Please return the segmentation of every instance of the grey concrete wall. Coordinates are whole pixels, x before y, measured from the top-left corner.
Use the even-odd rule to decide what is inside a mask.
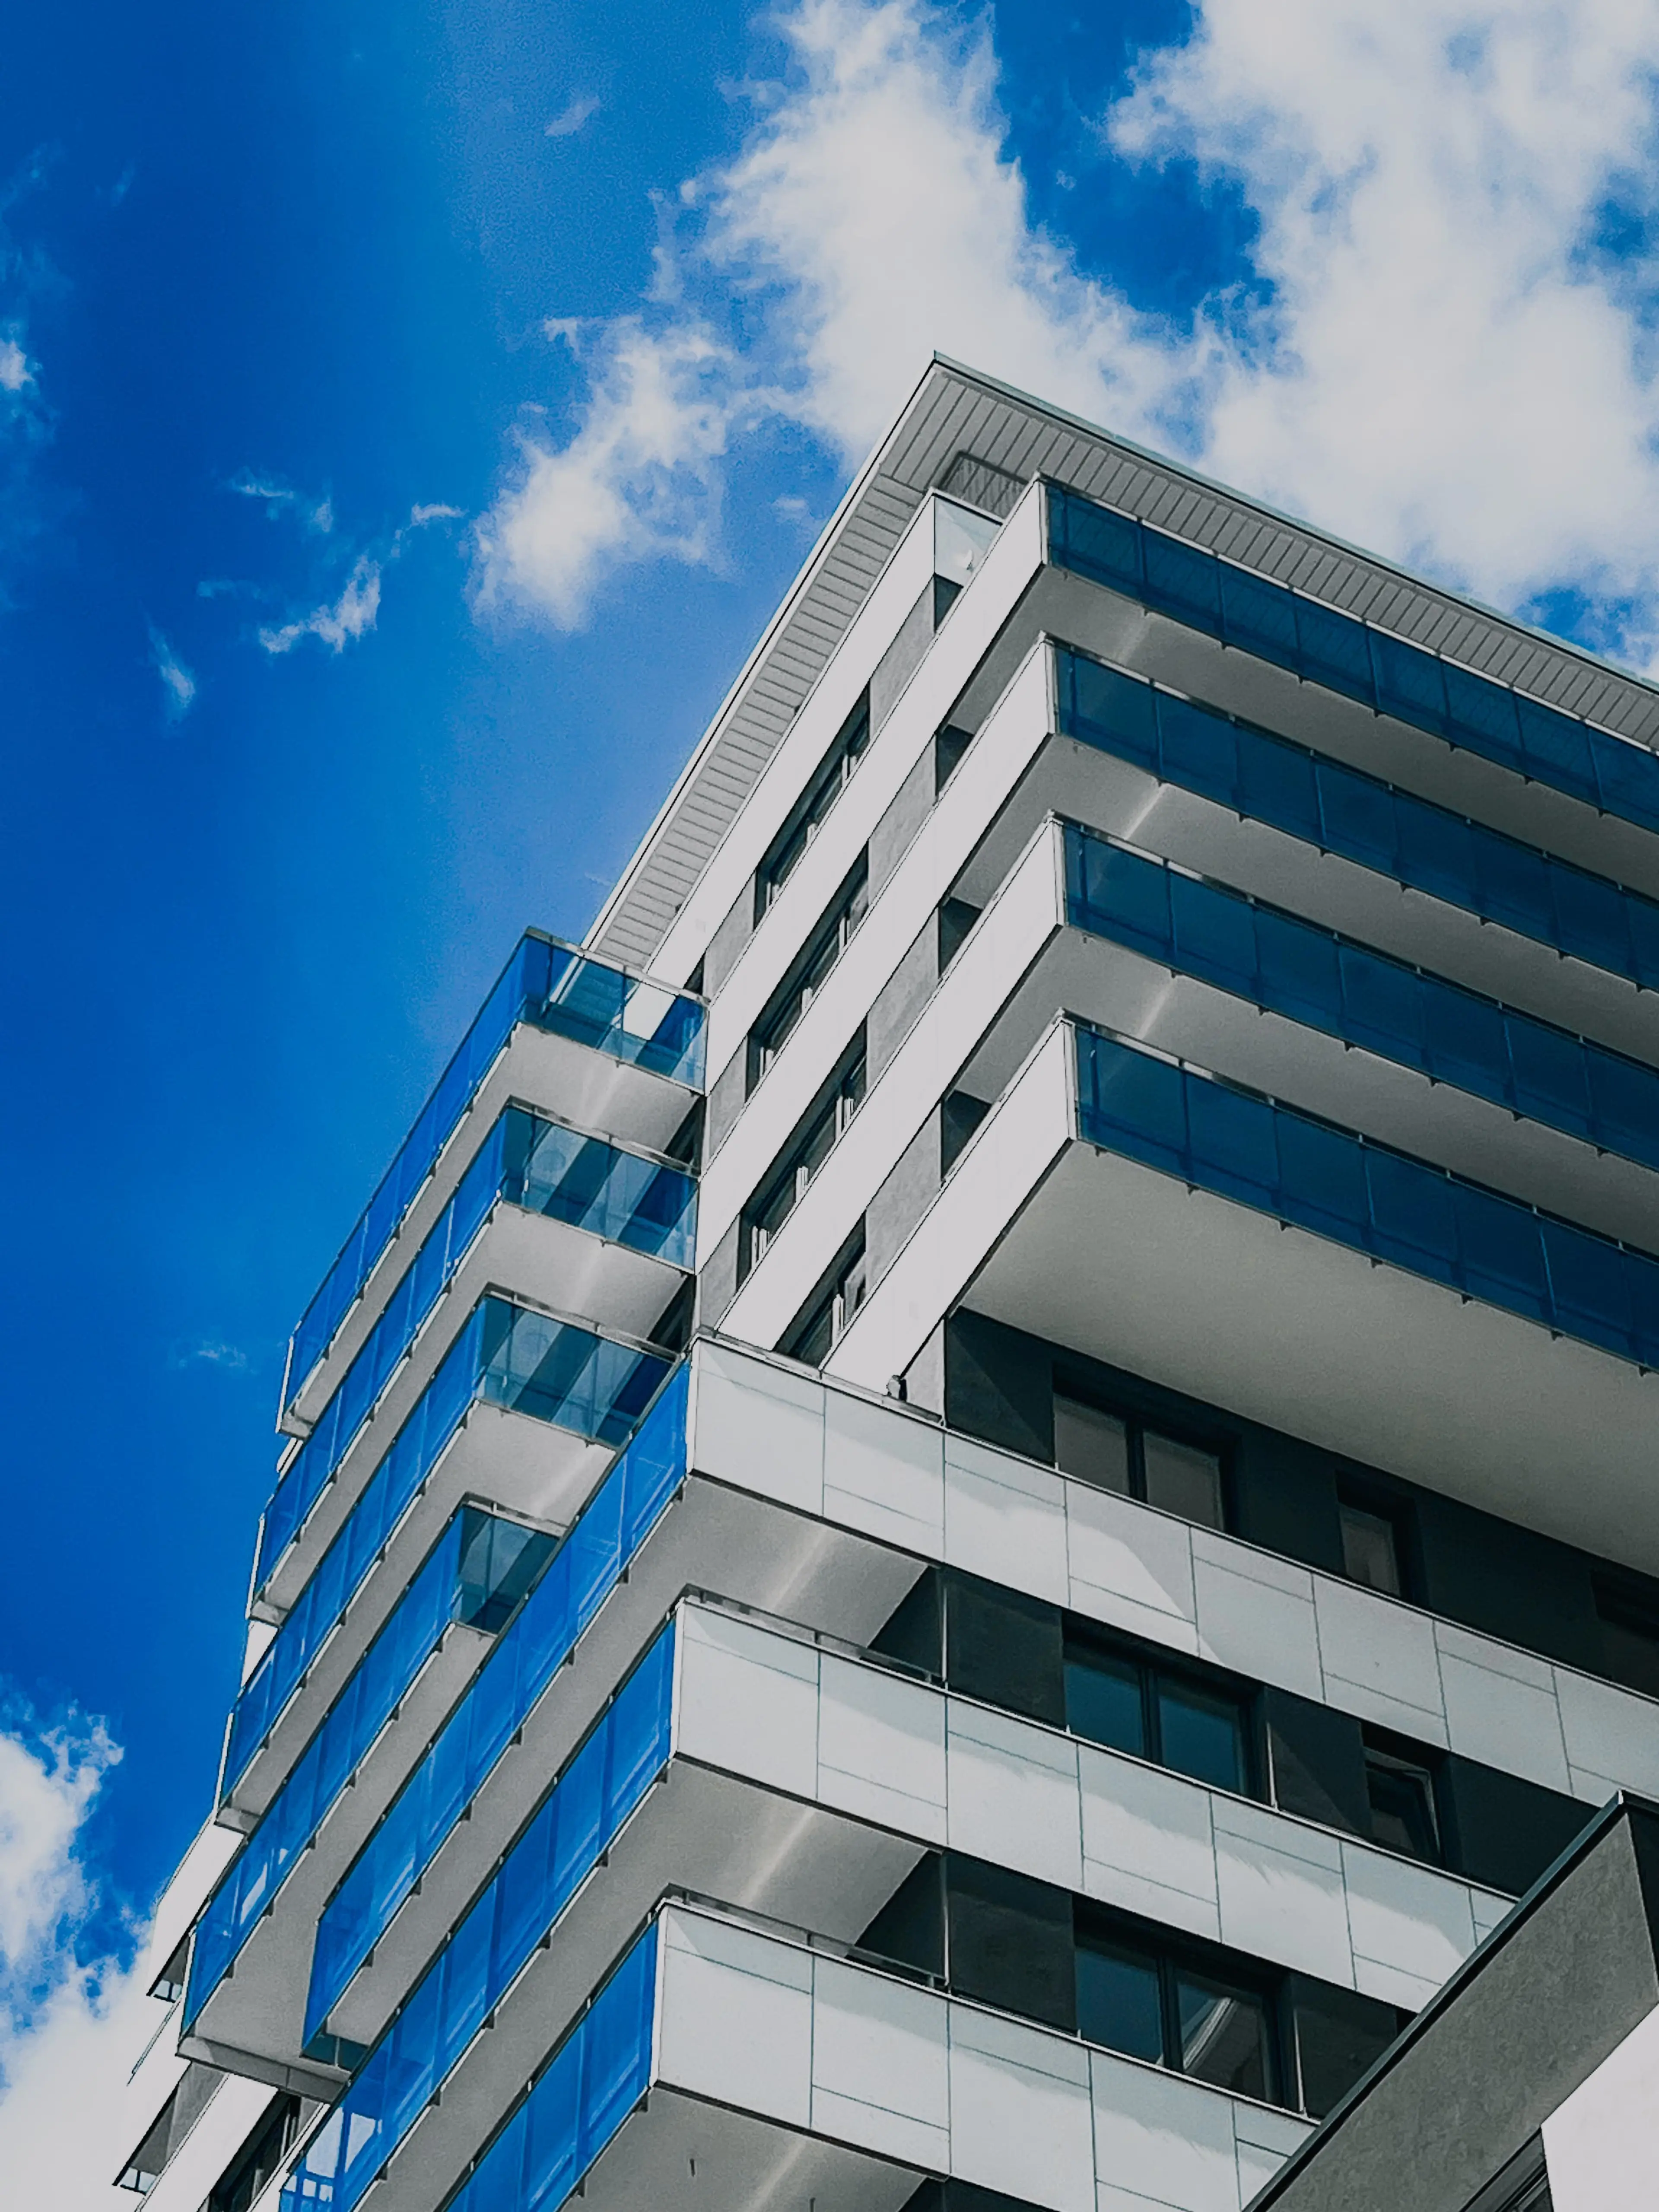
[[[878,732],[931,643],[934,630],[933,593],[931,583],[916,601],[876,667],[870,684],[871,737]]]
[[[866,1022],[866,1060],[868,1084],[872,1086],[930,1000],[939,982],[938,933],[936,919],[931,918],[874,1000]]]
[[[735,1221],[714,1249],[698,1277],[696,1322],[699,1326],[717,1327],[734,1300],[738,1287],[738,1261],[742,1224]]]
[[[746,1099],[748,1047],[745,1040],[715,1079],[708,1093],[704,1138],[705,1159],[712,1159],[720,1150],[740,1114]]]
[[[711,1000],[716,996],[732,971],[754,930],[755,884],[752,878],[746,882],[732,907],[710,940],[704,954],[704,995]]]
[[[868,846],[869,896],[872,905],[928,818],[936,799],[936,774],[933,748],[929,746],[914,766],[872,831]]]
[[[869,1283],[872,1288],[879,1281],[940,1188],[940,1138],[939,1109],[935,1107],[870,1202],[866,1217],[866,1249]]]

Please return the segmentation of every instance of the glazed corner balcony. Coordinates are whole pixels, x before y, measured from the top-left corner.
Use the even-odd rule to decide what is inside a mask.
[[[318,1413],[342,1361],[356,1355],[376,1303],[368,1293],[428,1233],[468,1164],[467,1127],[488,1127],[502,1105],[516,1096],[551,1109],[574,1126],[659,1152],[671,1143],[703,1084],[705,1007],[698,997],[624,970],[534,931],[526,934],[484,1003],[293,1334],[282,1396],[283,1425],[302,1434]]]
[[[1584,1231],[1347,1127],[1211,1075],[1146,1043],[1062,1018],[1051,1024],[977,1129],[942,1188],[830,1357],[830,1370],[873,1388],[921,1354],[941,1315],[957,1303],[1250,1417],[1295,1428],[1323,1447],[1376,1462],[1607,1556],[1626,1556],[1651,1482],[1651,1433],[1659,1395],[1659,1259]],[[1113,1295],[1116,1262],[1134,1296]]]

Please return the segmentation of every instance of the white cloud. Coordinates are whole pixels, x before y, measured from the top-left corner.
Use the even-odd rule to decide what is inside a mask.
[[[465,510],[446,503],[416,503],[411,507],[406,528],[417,529],[440,520],[461,520]]]
[[[1144,58],[1135,85],[1100,125],[1119,155],[1148,169],[1178,156],[1231,183],[1256,216],[1255,307],[1229,289],[1202,301],[1183,327],[1151,318],[1033,221],[1021,172],[1012,160],[989,32],[920,0],[795,0],[777,21],[791,52],[787,81],[757,97],[738,155],[684,184],[649,299],[606,327],[550,324],[586,362],[590,388],[565,444],[532,428],[481,532],[480,602],[536,607],[565,627],[580,621],[605,574],[631,560],[717,561],[723,459],[740,425],[768,417],[805,428],[847,464],[863,455],[936,349],[1200,465],[1338,531],[1514,606],[1565,586],[1601,602],[1609,643],[1638,652],[1659,614],[1652,514],[1659,506],[1658,270],[1638,253],[1612,264],[1593,249],[1601,206],[1614,193],[1650,216],[1659,198],[1659,15],[1623,0],[1199,0],[1188,38]]]
[[[33,367],[24,349],[15,337],[8,336],[0,339],[0,390],[15,395],[21,393],[35,380]]]
[[[207,1340],[175,1348],[168,1364],[176,1369],[183,1369],[197,1364],[204,1364],[230,1373],[251,1372],[252,1362],[244,1349],[222,1340]]]
[[[712,559],[719,515],[717,465],[740,413],[744,398],[732,355],[711,331],[695,321],[655,331],[631,318],[602,334],[595,350],[590,397],[577,436],[556,451],[535,429],[520,430],[519,465],[479,531],[476,600],[482,608],[507,603],[536,605],[564,629],[581,623],[598,581],[620,562],[657,556],[697,563]]]
[[[314,496],[300,491],[280,478],[244,469],[226,486],[229,490],[264,503],[269,519],[274,520],[291,513],[307,530],[319,535],[331,535],[336,523],[331,498],[327,495]]]
[[[381,583],[381,563],[367,555],[356,560],[344,588],[337,598],[285,624],[262,628],[258,633],[260,644],[273,656],[286,653],[307,636],[315,636],[337,655],[349,641],[361,637],[374,628],[380,606]]]
[[[562,112],[545,125],[545,136],[556,140],[578,134],[599,111],[601,104],[597,96],[579,95],[573,97]]]
[[[194,673],[186,666],[163,634],[152,624],[149,629],[152,663],[162,684],[164,710],[169,721],[177,721],[188,711],[197,696],[198,684]]]
[[[89,2212],[110,2203],[109,2185],[131,2145],[120,2135],[126,2120],[121,2094],[130,2065],[158,2014],[135,1972],[111,1956],[84,1956],[97,1890],[78,1852],[81,1833],[104,1778],[121,1756],[101,1724],[74,1717],[59,1727],[42,1729],[27,1712],[14,1711],[0,1733],[0,2161],[7,2202]]]

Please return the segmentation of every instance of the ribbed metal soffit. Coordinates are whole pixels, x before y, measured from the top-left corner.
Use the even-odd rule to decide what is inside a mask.
[[[594,927],[589,943],[604,955],[646,968],[835,650],[927,491],[934,487],[1005,514],[1031,477],[1043,475],[1637,741],[1659,746],[1659,691],[1567,647],[1555,644],[1329,540],[966,369],[937,360],[853,489],[703,739]]]

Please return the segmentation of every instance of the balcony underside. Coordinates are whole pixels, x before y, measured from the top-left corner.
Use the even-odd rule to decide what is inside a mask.
[[[1346,1247],[1076,1139],[1069,1085],[1069,1030],[1057,1027],[981,1129],[934,1204],[832,1357],[831,1370],[871,1387],[921,1352],[939,1316],[957,1303],[1365,1463],[1381,1466],[1596,1553],[1659,1572],[1659,1529],[1651,1508],[1659,1375]]]
[[[685,1589],[715,1589],[726,1598],[859,1642],[875,1634],[920,1572],[920,1562],[848,1528],[807,1518],[777,1503],[694,1475],[629,1565],[626,1580],[612,1590],[595,1620],[473,1800],[470,1816],[453,1828],[435,1857],[329,2016],[328,2029],[352,2042],[372,2043],[605,1702],[657,1633],[665,1615]],[[301,2028],[297,2020],[291,2029],[296,2053]]]
[[[337,1629],[313,1661],[302,1687],[279,1716],[267,1741],[249,1762],[227,1801],[240,1826],[263,1813],[457,1507],[471,1499],[560,1534],[572,1522],[614,1456],[612,1448],[487,1401],[474,1401],[460,1429],[444,1452]]]
[[[687,1085],[529,1024],[520,1023],[453,1132],[431,1175],[374,1269],[362,1294],[280,1425],[290,1433],[302,1434],[315,1419],[372,1327],[386,1295],[439,1216],[503,1107],[515,1101],[550,1114],[580,1129],[659,1153],[672,1140],[698,1095]]]
[[[818,2212],[902,2212],[922,2175],[836,2142],[657,2084],[625,2122],[585,2179],[581,2195],[586,2212],[638,2212],[641,2207],[718,2207],[718,2212],[777,2212],[782,2207],[813,2205]]]

